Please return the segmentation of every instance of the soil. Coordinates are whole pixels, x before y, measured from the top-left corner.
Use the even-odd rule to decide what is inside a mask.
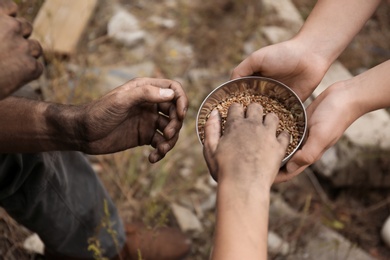
[[[201,211],[199,205],[210,196],[213,190],[207,183],[207,168],[203,161],[200,145],[194,133],[195,123],[188,121],[174,152],[164,159],[164,164],[152,165],[143,162],[147,150],[142,148],[117,154],[90,158],[102,180],[118,206],[121,214],[127,220],[131,220],[143,218],[150,223],[163,223],[175,226],[179,225],[168,208],[171,203],[179,201],[183,204],[194,205],[205,229],[201,232],[187,232],[193,238],[193,250],[188,259],[207,259],[213,230],[214,209]],[[144,27],[159,36],[157,40],[162,43],[170,36],[174,36],[193,46],[194,53],[192,61],[174,67],[162,58],[169,55],[160,44],[150,51],[147,57],[158,65],[155,76],[163,76],[169,78],[176,78],[181,76],[176,70],[187,74],[188,69],[196,67],[212,71],[214,76],[204,82],[186,86],[187,93],[192,102],[188,114],[188,118],[195,118],[198,107],[203,97],[222,81],[226,80],[230,70],[242,60],[244,42],[253,36],[252,32],[267,20],[259,0],[218,0],[206,2],[201,5],[180,5],[181,1],[175,9],[168,6],[176,1],[166,1],[166,7],[159,1],[133,1],[117,0],[141,18],[147,17],[152,13],[165,15],[179,22],[181,28],[174,30],[157,28],[144,23]],[[378,259],[390,259],[390,250],[380,239],[379,232],[384,221],[390,214],[390,189],[379,189],[356,187],[334,188],[330,182],[310,170],[290,181],[273,187],[273,191],[282,195],[293,208],[300,212],[307,210],[306,214],[316,221],[320,221],[343,235]],[[70,79],[65,65],[70,63],[94,67],[125,64],[130,60],[138,62],[137,58],[128,54],[126,47],[105,38],[110,7],[115,1],[103,1],[90,25],[89,32],[77,56],[64,59],[54,58],[47,61],[47,77],[56,89],[49,98],[63,102],[85,102],[96,97],[75,91],[64,92],[69,86],[63,82]],[[340,60],[353,74],[357,74],[390,58],[390,3],[383,0],[381,6],[358,35],[342,54]],[[39,256],[25,251],[22,245],[24,240],[31,232],[20,226],[7,215],[4,211],[0,210],[0,259],[13,260],[39,259]],[[20,16],[26,16],[31,22],[44,0],[18,1],[20,5]],[[305,18],[316,1],[312,0],[292,0]],[[267,44],[259,35],[258,49]],[[300,239],[298,234],[293,232],[291,239]],[[310,222],[307,222],[305,228],[310,228]],[[270,229],[278,228],[270,225]]]

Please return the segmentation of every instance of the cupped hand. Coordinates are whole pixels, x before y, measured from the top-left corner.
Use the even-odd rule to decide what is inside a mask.
[[[351,100],[354,95],[353,93],[349,93],[350,89],[345,87],[343,82],[338,82],[329,87],[312,102],[307,109],[308,121],[308,134],[303,146],[288,162],[285,168],[282,168],[274,182],[283,182],[289,180],[303,171],[309,166],[319,160],[326,150],[335,144],[340,138],[348,127],[361,115],[360,111],[353,106]]]
[[[296,40],[291,40],[262,48],[253,53],[239,64],[233,71],[231,77],[232,79],[246,76],[259,75],[272,78],[281,82],[292,88],[303,101],[307,99],[318,85],[322,79],[329,66],[322,58],[314,54],[308,52],[304,45]]]
[[[153,163],[162,159],[174,146],[178,140],[179,134],[188,106],[188,100],[180,84],[175,81],[164,79],[136,78],[115,89],[96,101],[88,104],[82,107],[80,119],[81,123],[78,131],[85,142],[83,150],[88,153],[97,154],[116,152],[142,145],[150,145],[155,148],[149,156],[149,161]]]
[[[43,65],[37,60],[42,53],[42,49],[40,45],[36,40],[28,39],[32,31],[32,25],[22,18],[15,18],[16,14],[15,6],[7,1],[2,1],[0,7],[0,43],[0,99],[4,98],[25,84],[39,77],[43,70]]]
[[[289,141],[289,133],[283,132],[276,138],[276,131],[279,120],[276,114],[271,113],[266,115],[263,121],[263,109],[260,104],[252,103],[247,108],[246,114],[242,105],[238,104],[233,104],[229,109],[227,119],[223,136],[221,137],[221,120],[217,110],[213,110],[205,126],[204,155],[207,164],[211,175],[216,180],[230,179],[237,180],[242,184],[260,183],[265,184],[270,187],[274,180],[286,151]]]

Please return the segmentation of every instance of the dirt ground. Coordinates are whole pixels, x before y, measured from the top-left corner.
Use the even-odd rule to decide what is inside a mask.
[[[44,91],[48,100],[66,103],[77,103],[86,102],[103,94],[104,90],[94,88],[95,79],[82,78],[79,89],[70,90],[67,81],[75,77],[68,69],[69,63],[82,67],[99,67],[135,64],[147,59],[156,64],[155,76],[179,79],[186,83],[184,86],[190,99],[190,106],[186,122],[180,140],[172,153],[157,165],[150,165],[144,160],[149,148],[141,148],[111,155],[90,157],[99,175],[118,206],[119,211],[126,221],[142,220],[152,226],[163,223],[172,226],[178,225],[170,209],[170,204],[178,202],[197,206],[214,192],[213,187],[201,186],[201,182],[207,182],[208,174],[206,166],[203,161],[200,145],[195,135],[195,118],[200,102],[207,93],[222,82],[228,79],[231,69],[244,58],[244,44],[259,27],[272,21],[271,17],[263,11],[260,0],[217,0],[199,4],[183,4],[184,1],[156,1],[105,1],[101,0],[99,7],[88,28],[78,54],[71,57],[47,57],[45,77],[50,86]],[[306,210],[307,215],[336,230],[378,259],[390,259],[390,251],[379,238],[379,231],[383,222],[390,214],[390,190],[351,188],[337,189],[314,173],[308,172],[290,182],[278,185],[273,188],[275,192],[282,194],[288,203],[299,212]],[[353,74],[357,74],[390,58],[390,4],[384,2],[359,34],[342,54],[340,60]],[[155,14],[174,20],[179,25],[174,29],[162,29],[141,19],[142,28],[153,34],[158,42],[146,57],[137,57],[125,46],[106,38],[106,27],[111,14],[110,10],[114,2],[120,3],[127,9],[140,18]],[[30,232],[13,221],[4,211],[0,211],[0,259],[39,259],[39,256],[28,253],[22,247],[23,241]],[[187,232],[193,241],[193,249],[188,259],[206,259],[209,253],[214,221],[214,209],[201,211],[196,214],[205,226],[203,232]],[[166,59],[169,55],[163,44],[167,39],[173,37],[191,46],[194,54],[190,60],[183,60],[179,67]],[[20,0],[20,15],[33,20],[44,0]],[[212,74],[200,83],[188,80],[188,72],[195,68],[207,69]],[[316,0],[293,0],[303,16],[307,16]],[[309,178],[314,178],[319,181],[321,189],[315,188]],[[258,48],[267,45],[266,40],[260,37],[257,43]],[[296,239],[300,235],[293,231],[290,239]],[[324,193],[329,200],[323,199]]]

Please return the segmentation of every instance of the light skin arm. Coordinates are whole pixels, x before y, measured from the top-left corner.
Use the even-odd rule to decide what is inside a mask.
[[[367,113],[378,109],[390,107],[390,61],[387,61],[359,75],[347,80],[338,82],[329,87],[314,100],[307,109],[309,134],[304,146],[296,153],[287,166],[287,172],[282,172],[276,177],[276,182],[285,181],[297,175],[310,165],[320,159],[324,152],[338,141],[348,127],[356,120],[363,115]]]
[[[232,74],[232,78],[251,75],[255,73],[281,81],[293,89],[303,101],[309,97],[322,79],[329,67],[351,41],[363,26],[381,2],[380,0],[367,1],[361,0],[347,0],[343,1],[331,0],[319,0],[297,35],[290,40],[265,47],[253,53],[236,67]],[[303,146],[291,159],[282,170],[275,182],[287,181],[301,172],[307,167],[309,163],[318,160],[324,151],[337,140],[346,128],[344,121],[339,124],[332,125],[328,119],[319,123],[319,118],[312,118],[319,113],[308,113],[309,123],[309,138]],[[331,135],[317,129],[323,136],[315,134],[313,122],[321,124],[323,128],[331,131]],[[320,103],[320,98],[311,106],[313,107]],[[316,152],[312,153],[315,145]],[[335,84],[339,86],[344,84]],[[334,137],[330,140],[330,136]]]
[[[291,87],[298,95],[302,100],[306,100],[318,85],[329,67],[351,41],[353,37],[357,34],[367,21],[381,2],[380,0],[364,1],[366,0],[347,0],[343,1],[333,0],[319,0],[312,11],[301,29],[295,37],[288,41],[265,47],[253,53],[236,67],[232,74],[232,78],[247,76],[257,73],[263,76],[270,77],[280,81]]]
[[[211,259],[215,260],[244,259],[267,259],[267,240],[270,188],[277,173],[289,141],[289,135],[285,132],[276,137],[276,129],[279,121],[275,114],[268,114],[263,121],[263,108],[258,104],[250,104],[245,114],[242,105],[234,104],[230,107],[225,127],[224,134],[221,138],[220,116],[216,110],[212,113],[205,126],[205,132],[204,155],[211,174],[218,181],[217,198],[217,216],[213,250]]]
[[[91,154],[99,154],[116,152],[142,145],[152,145],[155,149],[148,158],[152,162],[156,162],[162,159],[168,151],[172,149],[178,138],[179,134],[188,105],[188,100],[180,84],[174,81],[161,79],[137,78],[126,83],[110,92],[101,98],[88,104],[76,106],[57,104],[12,97],[0,101],[0,126],[0,153],[25,152],[37,152],[57,150],[76,150]]]

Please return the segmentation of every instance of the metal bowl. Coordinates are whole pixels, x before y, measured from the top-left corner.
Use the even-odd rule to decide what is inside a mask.
[[[307,128],[307,117],[304,105],[296,93],[284,84],[278,81],[269,78],[253,76],[235,79],[224,83],[212,91],[203,101],[199,109],[196,120],[196,130],[200,143],[203,145],[201,137],[204,131],[203,127],[211,111],[222,101],[236,93],[247,93],[266,96],[276,100],[288,109],[296,119],[300,138],[298,144],[282,161],[281,167],[286,163],[301,146],[305,137]]]

